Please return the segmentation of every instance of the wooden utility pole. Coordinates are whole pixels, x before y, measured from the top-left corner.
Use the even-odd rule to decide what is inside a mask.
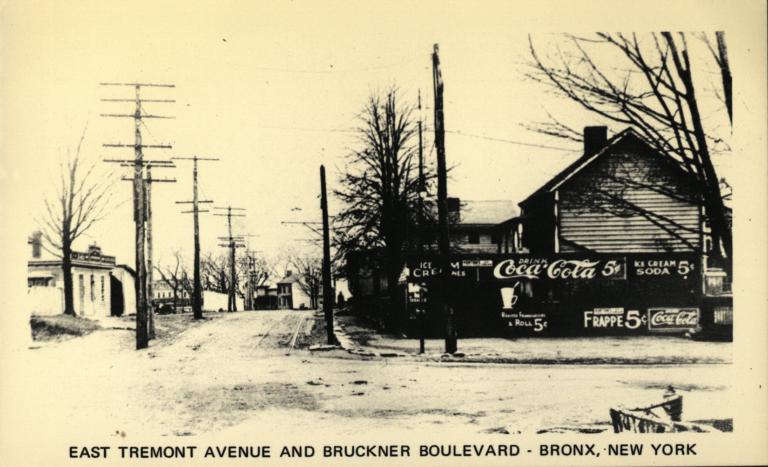
[[[321,193],[321,202],[323,237],[323,250],[322,273],[323,295],[323,308],[327,332],[327,342],[330,346],[336,344],[336,341],[333,328],[333,299],[334,301],[331,278],[330,247],[328,212],[325,169],[321,164],[320,169]]]
[[[437,178],[438,182],[437,195],[439,226],[439,241],[440,265],[442,269],[440,289],[436,295],[445,317],[446,328],[445,343],[445,352],[452,354],[457,351],[457,335],[455,323],[454,309],[448,297],[450,289],[448,282],[450,272],[449,263],[450,245],[447,214],[447,176],[445,146],[445,134],[443,100],[444,85],[441,73],[439,55],[439,45],[434,43],[432,56],[433,68],[435,135],[435,144],[437,156]]]
[[[246,248],[244,261],[246,268],[247,275],[246,286],[246,296],[244,302],[244,310],[254,310],[253,297],[254,288],[253,285],[254,271],[253,271],[255,263],[253,256],[252,255],[256,252]]]
[[[199,228],[199,213],[208,211],[199,209],[199,204],[206,203],[212,203],[212,200],[199,200],[198,193],[198,161],[216,161],[220,159],[216,158],[206,158],[195,156],[190,157],[173,157],[172,160],[193,160],[193,199],[190,201],[176,201],[177,204],[193,204],[192,211],[183,211],[183,213],[193,213],[194,254],[193,277],[193,297],[192,299],[194,319],[202,319],[202,294],[200,272],[200,251]]]
[[[426,186],[424,170],[423,149],[423,139],[421,93],[419,88],[418,95],[418,207],[417,252],[420,256],[424,250],[424,244],[426,233],[425,217],[424,212],[424,197],[426,194]],[[419,323],[420,345],[420,349],[419,353],[425,353],[426,316],[427,311],[426,304],[422,301],[420,306],[418,319]]]
[[[101,99],[106,102],[135,102],[135,110],[133,114],[100,114],[105,117],[133,118],[135,123],[134,144],[104,144],[103,147],[134,147],[134,160],[108,159],[104,161],[133,165],[134,169],[133,184],[133,192],[136,252],[135,258],[136,276],[135,290],[136,294],[136,349],[148,348],[149,334],[148,318],[149,300],[147,293],[147,280],[145,258],[145,223],[146,217],[145,194],[143,171],[145,164],[151,161],[144,161],[143,148],[157,148],[170,149],[171,145],[146,145],[142,143],[142,138],[140,126],[145,118],[172,118],[174,117],[145,114],[142,111],[142,104],[146,102],[175,102],[174,100],[158,99],[141,99],[141,87],[153,87],[172,88],[176,86],[169,84],[138,83],[99,83],[103,86],[129,86],[134,88],[135,94],[134,99]],[[160,164],[162,161],[153,161]]]
[[[236,270],[236,249],[242,247],[246,246],[238,241],[242,239],[242,236],[234,237],[232,231],[232,217],[245,217],[245,214],[233,214],[232,210],[241,211],[246,209],[229,206],[225,207],[216,207],[213,209],[219,209],[226,210],[226,214],[213,214],[216,216],[223,216],[227,217],[228,236],[223,238],[229,242],[225,245],[219,245],[229,247],[229,277],[228,300],[228,312],[237,311],[236,298],[237,277]]]
[[[146,166],[145,190],[146,204],[146,220],[147,272],[147,293],[149,305],[148,310],[148,336],[150,340],[156,337],[154,317],[155,313],[153,302],[153,247],[152,206],[152,195],[151,188],[154,183],[175,183],[177,179],[157,178],[153,178],[151,169],[153,165],[151,163]],[[161,165],[161,167],[166,167],[166,165]]]
[[[154,178],[151,171],[152,167],[174,168],[172,161],[162,161],[162,163],[152,162],[145,163],[146,171],[146,175],[144,179],[145,193],[145,226],[146,248],[146,266],[147,285],[146,285],[148,305],[148,337],[150,340],[155,338],[155,333],[153,295],[153,253],[152,204],[151,187],[153,183],[165,182],[168,183],[175,183],[177,179],[159,178]],[[133,178],[123,176],[122,180],[127,181],[133,181]],[[123,163],[122,166],[126,166],[131,165]]]

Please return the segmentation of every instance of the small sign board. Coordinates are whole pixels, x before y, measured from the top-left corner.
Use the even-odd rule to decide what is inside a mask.
[[[648,327],[649,331],[658,332],[682,332],[694,328],[698,325],[700,313],[698,308],[648,308]]]

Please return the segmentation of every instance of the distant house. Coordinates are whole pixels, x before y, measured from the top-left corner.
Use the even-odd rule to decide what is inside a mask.
[[[191,297],[189,292],[181,283],[169,282],[161,279],[153,281],[152,294],[152,301],[154,306],[158,308],[165,308],[172,307],[177,311],[183,310],[183,307],[191,305]],[[175,291],[172,285],[176,286]]]
[[[253,304],[254,302],[254,309],[260,310],[273,309],[278,309],[278,291],[277,287],[271,287],[265,284],[255,287]]]
[[[498,225],[503,222],[517,215],[517,210],[514,202],[507,200],[470,200],[462,201],[458,198],[447,198],[450,225],[449,232],[452,249],[462,253],[496,253],[500,242]]]
[[[310,296],[305,292],[299,283],[299,277],[290,270],[288,270],[284,278],[277,282],[277,304],[279,309],[307,309],[312,308]]]

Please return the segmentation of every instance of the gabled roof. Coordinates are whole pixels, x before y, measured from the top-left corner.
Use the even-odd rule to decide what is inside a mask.
[[[518,214],[517,209],[513,201],[507,200],[468,200],[462,201],[462,205],[460,209],[460,224],[497,224]]]
[[[277,284],[284,284],[297,282],[299,279],[298,275],[294,273],[287,275],[284,278],[277,282]]]
[[[629,127],[608,139],[606,145],[599,151],[590,155],[585,154],[572,163],[526,198],[518,204],[522,206],[530,200],[545,192],[553,192],[569,179],[600,158],[607,154],[622,141],[632,138],[647,147],[651,153],[658,155],[668,162],[671,162],[670,166],[674,167],[688,176],[688,173],[679,165],[661,154],[631,127]]]

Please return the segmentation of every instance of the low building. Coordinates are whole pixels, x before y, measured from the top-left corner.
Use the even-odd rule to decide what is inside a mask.
[[[191,306],[191,296],[188,290],[180,283],[176,284],[172,281],[170,285],[167,281],[161,279],[153,281],[152,294],[152,301],[154,306],[158,309],[177,311],[181,311],[186,307]],[[173,288],[171,284],[176,285]]]
[[[136,273],[134,269],[124,264],[117,264],[110,273],[110,282],[111,288],[110,292],[111,300],[111,316],[121,316],[125,314],[135,314],[136,308],[135,293],[136,281]]]
[[[521,214],[498,224],[497,249],[501,254],[452,254],[447,264],[433,255],[413,256],[408,262],[406,278],[411,304],[410,315],[396,321],[410,326],[413,333],[414,317],[425,311],[431,329],[439,336],[444,325],[443,314],[433,299],[429,300],[430,290],[438,290],[442,264],[449,269],[450,287],[441,293],[454,311],[459,332],[462,336],[503,335],[627,335],[647,333],[681,333],[715,324],[731,325],[732,306],[726,274],[710,267],[708,257],[713,251],[702,198],[695,180],[669,156],[660,153],[630,128],[608,139],[606,127],[586,127],[584,154],[520,203]]]
[[[76,315],[84,317],[111,316],[111,286],[110,273],[115,267],[115,257],[102,254],[101,249],[97,244],[91,244],[86,252],[72,251],[72,274],[74,309]],[[31,257],[28,261],[28,296],[32,314],[39,315],[52,315],[61,314],[64,310],[64,284],[62,260],[52,254],[48,256],[42,247],[41,233],[35,232],[28,241],[31,246]]]
[[[277,287],[271,287],[265,284],[256,287],[254,293],[254,309],[259,310],[263,310],[278,309],[278,291]]]
[[[301,286],[299,276],[288,270],[284,278],[277,282],[277,304],[279,309],[307,309],[314,308],[312,302],[311,297],[305,292]]]
[[[499,235],[499,224],[517,215],[517,208],[512,200],[470,200],[462,201],[458,198],[448,198],[448,207],[450,223],[449,232],[452,250],[462,253],[497,253],[501,239]]]

